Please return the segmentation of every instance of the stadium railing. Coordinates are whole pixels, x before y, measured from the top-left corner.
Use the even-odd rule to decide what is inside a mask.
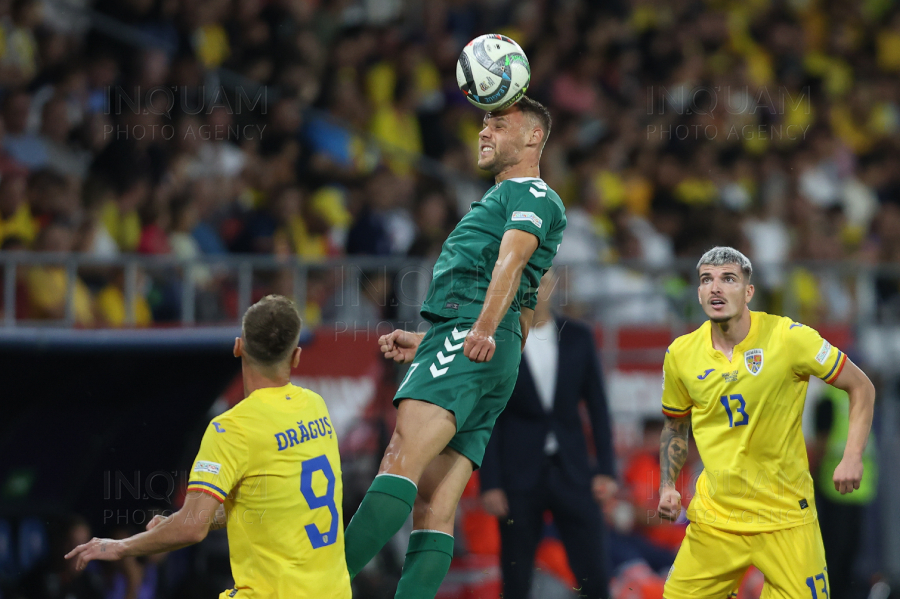
[[[148,280],[165,288],[171,311],[158,325],[191,327],[197,325],[235,326],[248,306],[263,293],[277,292],[293,297],[303,315],[309,298],[311,281],[328,289],[327,299],[317,296],[323,324],[333,324],[353,317],[361,322],[348,323],[358,328],[372,325],[363,321],[377,314],[391,313],[390,321],[413,326],[419,322],[418,309],[426,294],[433,262],[407,257],[348,257],[312,262],[289,257],[228,254],[186,261],[170,256],[123,255],[110,259],[72,253],[26,252],[0,252],[2,274],[2,332],[22,327],[65,329],[76,327],[75,308],[76,283],[83,275],[107,283],[121,274],[120,287],[124,295],[126,328],[136,323],[135,305]],[[674,333],[704,318],[695,294],[695,262],[681,259],[663,267],[630,261],[606,264],[562,264],[554,267],[557,278],[554,302],[563,311],[597,322],[614,334],[616,328],[648,326],[670,327]],[[783,314],[811,325],[846,325],[861,331],[873,325],[888,326],[900,324],[900,264],[869,265],[847,262],[799,262],[780,265],[757,265],[753,279],[758,291],[752,307]],[[25,278],[30,268],[52,267],[64,269],[66,279],[63,318],[56,320],[28,320],[26,307]],[[221,298],[228,294],[230,307],[213,315],[198,313],[198,292]],[[198,272],[205,273],[205,287],[197,284]],[[795,282],[802,281],[805,291],[799,293]],[[357,310],[368,301],[372,310]],[[385,285],[378,285],[378,278],[386,278]]]

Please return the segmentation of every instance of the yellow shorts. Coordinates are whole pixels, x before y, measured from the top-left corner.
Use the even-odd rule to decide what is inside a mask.
[[[766,577],[761,599],[828,599],[830,593],[824,548],[818,521],[790,528],[763,533],[732,533],[699,523],[691,523],[666,581],[663,599],[725,599],[736,596],[736,590],[749,565],[755,565]]]

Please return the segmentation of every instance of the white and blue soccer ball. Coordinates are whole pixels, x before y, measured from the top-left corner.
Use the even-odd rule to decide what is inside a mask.
[[[523,50],[516,42],[509,38],[498,34],[486,34],[476,38],[465,46],[458,60],[456,72],[459,88],[471,103],[486,111],[496,111],[504,109],[516,103],[525,93],[530,82],[530,66]]]

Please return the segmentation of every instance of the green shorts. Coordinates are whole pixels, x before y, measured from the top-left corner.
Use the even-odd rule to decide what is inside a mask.
[[[457,432],[448,445],[472,461],[476,468],[480,467],[495,421],[506,405],[514,389],[521,357],[521,335],[506,329],[498,329],[494,336],[496,350],[491,360],[483,363],[471,362],[463,353],[464,338],[473,322],[459,319],[433,322],[418,348],[415,357],[393,400],[395,407],[404,399],[416,399],[437,405],[453,413],[456,418]]]

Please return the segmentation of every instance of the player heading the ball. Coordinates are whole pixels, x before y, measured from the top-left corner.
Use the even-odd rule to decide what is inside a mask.
[[[567,222],[560,197],[539,178],[539,159],[552,125],[549,113],[542,105],[526,96],[509,108],[487,113],[479,137],[478,166],[494,174],[496,183],[461,220],[443,245],[421,313],[432,326],[426,334],[397,330],[378,339],[386,358],[411,365],[393,400],[398,412],[396,427],[376,477],[346,531],[347,564],[354,577],[413,514],[413,529],[396,598],[433,598],[449,568],[453,551],[454,518],[460,497],[474,469],[479,467],[497,416],[504,409],[514,387],[525,339],[532,321],[538,286],[557,252]]]

